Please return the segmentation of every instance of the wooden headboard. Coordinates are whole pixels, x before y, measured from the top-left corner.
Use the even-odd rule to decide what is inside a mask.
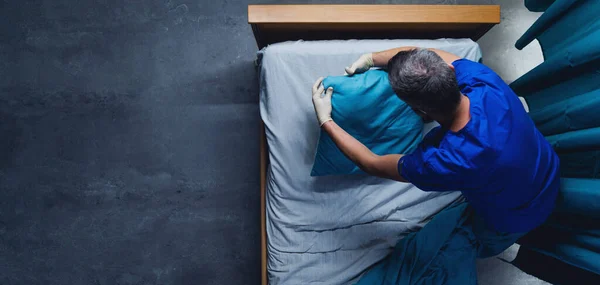
[[[248,5],[248,21],[251,25],[258,47],[262,48],[273,43],[291,40],[357,39],[422,39],[445,38],[469,38],[477,40],[496,24],[500,23],[500,6],[496,5]]]
[[[496,24],[500,23],[500,7],[496,5],[477,6],[473,5],[248,5],[248,21],[251,25],[258,47],[262,48],[273,43],[291,40],[369,39],[422,39],[445,38],[469,38],[477,40]],[[260,157],[261,241],[261,284],[266,285],[268,281],[267,271],[266,194],[268,157],[264,123],[261,127]]]

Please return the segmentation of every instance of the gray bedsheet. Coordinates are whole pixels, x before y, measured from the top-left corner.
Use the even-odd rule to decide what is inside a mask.
[[[310,177],[319,131],[311,100],[311,85],[320,76],[343,74],[344,67],[364,53],[402,46],[436,47],[475,61],[480,60],[481,54],[478,45],[469,39],[441,39],[437,40],[368,40],[299,42],[289,42],[271,45],[259,52],[260,73],[260,114],[265,123],[270,163],[268,170],[266,212],[267,216],[268,256],[268,275],[270,284],[348,284],[353,282],[370,266],[386,256],[399,239],[411,232],[418,230],[434,215],[461,196],[458,192],[433,193],[424,192],[412,185],[361,175],[352,175],[325,177]]]

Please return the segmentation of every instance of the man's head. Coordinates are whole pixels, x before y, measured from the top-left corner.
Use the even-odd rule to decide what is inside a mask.
[[[388,66],[389,80],[394,91],[399,97],[414,109],[420,110],[433,118],[437,120],[445,120],[453,118],[461,99],[461,95],[458,85],[453,67],[449,65],[436,53],[427,49],[418,48],[407,51],[402,51],[397,54],[389,61]]]

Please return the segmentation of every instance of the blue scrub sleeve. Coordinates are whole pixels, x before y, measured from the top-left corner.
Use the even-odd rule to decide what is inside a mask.
[[[398,169],[402,177],[422,190],[427,191],[460,191],[465,189],[464,181],[469,181],[468,177],[463,177],[465,172],[460,170],[462,162],[455,161],[443,150],[437,149],[433,151],[430,150],[425,153],[420,148],[411,154],[403,156],[398,163]]]
[[[406,161],[411,159],[409,158],[412,154],[408,154],[401,157],[398,162],[398,166],[397,166],[399,174],[407,181],[412,183],[412,175],[413,171],[407,171],[406,168],[415,167],[409,162]]]
[[[436,127],[427,133],[415,151],[410,154],[402,156],[398,162],[398,171],[403,178],[425,191],[436,191],[438,188],[432,185],[432,181],[436,181],[436,173],[430,169],[431,165],[426,162],[426,156],[431,156],[432,150],[428,148],[428,145],[435,143],[436,139],[440,134],[441,127]]]
[[[442,188],[437,185],[438,177],[431,167],[423,158],[423,153],[419,150],[411,154],[403,156],[399,161],[399,170],[402,177],[422,190],[427,191],[440,191]]]

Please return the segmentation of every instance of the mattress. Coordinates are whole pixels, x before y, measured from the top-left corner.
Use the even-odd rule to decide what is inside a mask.
[[[392,181],[364,175],[349,175],[318,177],[311,177],[310,172],[315,154],[319,131],[311,100],[311,86],[318,77],[343,74],[344,68],[366,52],[378,51],[401,46],[413,46],[438,48],[475,61],[481,60],[481,53],[477,44],[469,39],[441,39],[437,40],[367,40],[292,42],[273,44],[258,52],[260,96],[260,114],[265,126],[268,148],[269,164],[267,171],[266,208],[267,250],[268,279],[270,284],[352,284],[372,265],[386,256],[400,238],[423,227],[431,217],[461,197],[459,192],[423,192],[411,184]],[[428,124],[423,133],[433,126]]]

